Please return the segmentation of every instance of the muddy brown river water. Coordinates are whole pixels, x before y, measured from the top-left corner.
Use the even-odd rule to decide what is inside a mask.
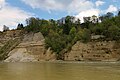
[[[120,62],[41,62],[39,63],[0,63],[0,80],[120,80]]]

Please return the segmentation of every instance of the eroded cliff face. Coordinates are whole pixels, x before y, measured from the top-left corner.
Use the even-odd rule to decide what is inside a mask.
[[[21,30],[9,30],[11,31],[0,32],[0,60],[3,60],[7,58],[8,53],[12,50],[21,42],[23,31]]]
[[[114,42],[115,41],[111,41],[105,42],[107,41],[99,42],[91,42],[84,44],[86,43],[82,43],[78,41],[74,46],[73,46],[71,51],[67,53],[65,53],[65,58],[63,59],[67,60],[80,61],[116,61],[120,60],[120,43]]]
[[[10,52],[8,55],[8,58],[5,60],[3,61],[8,62],[31,62],[45,60],[56,60],[56,56],[55,53],[53,53],[50,49],[46,50],[45,47],[44,39],[43,35],[39,32],[40,33],[31,33],[24,35],[24,36],[20,44],[17,46],[11,51]]]
[[[26,34],[24,33],[20,30],[15,30],[11,31],[8,31],[1,34],[0,35],[0,50],[2,46],[3,48],[2,52],[5,52],[2,54],[0,54],[0,56],[4,54],[4,53],[7,53],[7,59],[3,60],[6,62],[27,62],[44,61],[53,61],[58,59],[58,55],[56,55],[52,50],[51,52],[50,47],[47,51],[45,48],[45,44],[44,40],[45,40],[43,36],[40,32],[38,33],[32,33]],[[83,43],[78,41],[72,48],[71,51],[68,52],[63,55],[61,59],[63,59],[67,61],[116,61],[120,60],[120,42],[110,41],[101,41],[103,42],[94,41],[86,43]],[[7,50],[6,48],[5,44],[6,45],[7,45]],[[8,45],[5,43],[9,43],[9,45]]]
[[[19,38],[23,33],[23,31],[21,30],[12,30],[8,31],[0,33],[0,47],[5,46],[3,45],[7,43],[5,42],[7,42],[12,39],[12,40],[16,38]]]

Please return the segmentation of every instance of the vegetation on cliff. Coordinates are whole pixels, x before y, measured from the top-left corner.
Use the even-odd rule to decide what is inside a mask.
[[[21,29],[24,30],[26,32],[32,32],[36,33],[37,32],[41,32],[44,36],[45,38],[46,48],[50,48],[49,47],[55,52],[58,54],[65,50],[66,51],[70,50],[73,45],[78,41],[84,42],[84,43],[88,42],[92,40],[91,37],[93,35],[97,35],[104,36],[99,40],[112,40],[119,41],[120,39],[120,15],[114,16],[113,13],[108,12],[108,13],[104,15],[99,17],[99,18],[95,16],[89,17],[84,17],[84,23],[81,23],[79,19],[76,20],[75,17],[71,16],[68,16],[63,19],[61,19],[57,21],[52,19],[48,20],[41,19],[32,17],[26,20],[27,26],[23,26],[22,24],[18,24],[18,28],[16,29],[21,30]]]
[[[28,32],[37,32],[41,31],[45,38],[46,48],[51,47],[52,50],[59,54],[61,51],[65,49],[70,50],[73,45],[78,41],[87,42],[91,41],[91,35],[100,35],[104,36],[104,39],[101,40],[114,40],[119,41],[120,39],[120,17],[118,13],[118,16],[114,16],[113,13],[108,12],[108,13],[98,18],[95,17],[97,16],[87,17],[84,20],[85,23],[80,23],[80,20],[75,20],[75,17],[71,16],[69,16],[65,17],[65,20],[62,20],[62,23],[59,19],[59,21],[52,20],[54,19],[48,20],[46,20],[37,18],[33,18],[33,17],[26,20],[27,24],[24,29]],[[89,19],[90,18],[92,19]],[[100,21],[102,22],[99,22]]]
[[[0,48],[0,60],[2,60],[6,59],[9,52],[13,49],[19,44],[21,40],[18,38],[14,39],[11,39],[6,42],[5,45]]]

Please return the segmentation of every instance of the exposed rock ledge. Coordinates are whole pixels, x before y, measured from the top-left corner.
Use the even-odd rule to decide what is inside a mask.
[[[66,61],[116,61],[120,60],[120,43],[116,43],[115,41],[111,41],[95,42],[82,43],[78,41],[72,48],[71,51],[68,52],[63,55],[63,59]],[[55,61],[57,59],[56,54],[49,49],[47,51],[45,48],[44,38],[42,34],[40,32],[38,33],[34,33],[36,34],[30,33],[31,34],[26,34],[20,44],[13,49],[8,55],[8,58],[3,62],[28,62],[45,61]]]
[[[32,33],[25,35],[21,43],[14,49],[8,54],[8,58],[5,60],[3,61],[6,62],[34,62],[44,60],[56,60],[56,56],[50,49],[46,50],[44,46],[44,39],[43,35],[39,32],[39,33],[32,34],[34,33]]]
[[[72,48],[72,50],[64,55],[65,56],[65,60],[80,61],[116,61],[120,60],[120,43],[118,43],[114,41],[110,41],[106,42],[108,41],[98,42],[91,42],[84,44],[86,43],[82,43],[78,41]]]

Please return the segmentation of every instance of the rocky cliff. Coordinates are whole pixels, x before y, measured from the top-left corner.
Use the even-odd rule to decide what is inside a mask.
[[[28,33],[26,34],[22,32],[24,31],[18,30],[11,30],[13,31],[8,31],[1,34],[0,35],[0,58],[4,59],[5,57],[5,62],[27,62],[42,61],[57,60],[58,55],[56,55],[52,50],[51,52],[50,47],[47,51],[45,48],[45,45],[44,40],[45,40],[43,36],[40,32],[36,33]],[[119,42],[111,41],[92,41],[87,43],[83,43],[79,41],[72,47],[72,48],[69,52],[65,53],[63,53],[62,58],[59,58],[68,61],[119,61],[120,59],[120,44]],[[4,58],[2,58],[3,56]]]
[[[67,60],[82,61],[116,61],[120,60],[120,43],[119,43],[112,41],[95,42],[96,41],[87,43],[82,43],[78,41],[72,48],[72,50],[64,55],[66,57],[63,59]]]
[[[31,62],[45,60],[55,60],[56,58],[56,56],[50,49],[46,50],[44,46],[45,46],[44,39],[43,35],[39,32],[40,33],[33,33],[25,34],[20,44],[13,49],[13,50],[9,52],[8,57],[6,60],[3,61],[7,62]]]

